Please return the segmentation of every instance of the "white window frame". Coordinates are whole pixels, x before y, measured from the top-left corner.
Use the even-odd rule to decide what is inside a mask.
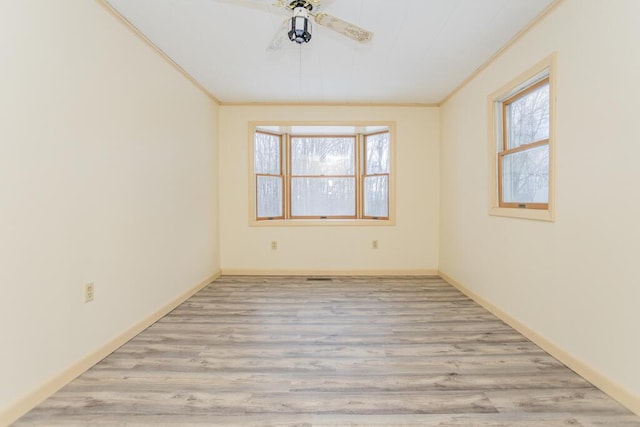
[[[269,226],[388,226],[395,225],[395,193],[395,133],[395,122],[382,122],[378,121],[362,122],[270,122],[249,122],[249,129],[249,225],[258,227]],[[257,199],[254,169],[254,136],[257,129],[268,127],[277,127],[286,128],[296,126],[328,126],[370,127],[383,126],[388,128],[390,143],[390,163],[388,205],[388,218],[367,218],[362,215],[362,200],[358,200],[358,214],[356,218],[325,218],[306,219],[302,218],[262,219],[256,218],[256,209]],[[361,174],[362,157],[360,152],[357,152],[357,173]],[[357,145],[360,151],[364,145],[364,137]],[[284,195],[286,209],[291,209],[288,205],[288,196]],[[362,187],[356,193],[356,197],[362,197]],[[287,155],[282,152],[283,160],[286,164]],[[358,180],[360,187],[364,184]],[[283,138],[283,145],[286,149],[286,145]]]
[[[555,160],[555,108],[556,91],[555,74],[555,60],[556,54],[554,53],[506,84],[488,97],[488,125],[489,133],[488,137],[489,145],[489,215],[546,221],[555,221],[555,189],[556,185]],[[503,149],[503,103],[534,85],[548,78],[549,82],[549,187],[548,203],[544,206],[523,203],[520,207],[500,207],[499,193],[500,177],[499,168],[499,159],[500,153]]]

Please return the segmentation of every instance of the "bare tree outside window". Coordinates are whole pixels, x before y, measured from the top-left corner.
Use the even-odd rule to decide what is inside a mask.
[[[257,216],[260,218],[279,218],[283,216],[283,186],[282,177],[262,176],[257,176],[257,195],[258,193]]]
[[[502,183],[503,187],[503,201],[507,203],[547,203],[549,190],[549,147],[546,145],[503,156],[503,179]]]
[[[355,137],[336,137],[324,136],[322,137],[291,137],[291,144],[292,175],[355,175]]]
[[[549,136],[549,85],[547,81],[545,84],[527,93],[523,96],[507,104],[507,126],[508,130],[507,145],[507,150],[538,141],[548,140]]]
[[[313,178],[307,177],[301,178],[292,178],[291,193],[292,200],[291,205],[292,213],[292,217],[354,217],[356,213],[355,184],[355,178],[330,177],[332,178],[321,177]]]

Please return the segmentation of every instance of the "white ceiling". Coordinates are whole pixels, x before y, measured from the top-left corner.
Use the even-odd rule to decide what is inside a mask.
[[[313,26],[312,40],[304,46],[285,40],[280,51],[268,51],[267,47],[287,15],[287,11],[273,6],[274,0],[105,0],[120,14],[210,93],[222,103],[312,103],[345,104],[374,103],[405,104],[410,103],[435,104],[443,99],[541,13],[554,0],[323,0],[318,9],[370,30],[375,34],[369,43],[361,44],[318,25]]]

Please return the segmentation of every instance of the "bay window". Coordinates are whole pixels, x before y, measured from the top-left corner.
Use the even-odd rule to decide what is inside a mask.
[[[255,126],[253,141],[253,168],[255,191],[255,219],[259,221],[282,220],[388,220],[390,216],[391,142],[389,126],[368,126],[360,127],[338,126]]]

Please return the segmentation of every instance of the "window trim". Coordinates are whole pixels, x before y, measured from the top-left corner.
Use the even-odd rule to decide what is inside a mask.
[[[396,177],[395,153],[396,139],[396,123],[392,121],[340,121],[322,122],[312,121],[306,122],[278,121],[252,121],[248,123],[248,172],[249,178],[248,217],[249,225],[258,227],[291,226],[395,226],[396,190]],[[280,219],[258,220],[256,216],[257,199],[255,174],[253,170],[254,158],[254,135],[256,128],[269,126],[278,127],[311,126],[344,126],[355,127],[384,126],[388,128],[390,143],[390,166],[388,196],[388,217],[370,218],[358,217],[362,213],[363,205],[362,194],[363,179],[361,175],[364,160],[361,155],[361,147],[365,142],[356,133],[356,184],[360,195],[356,195],[357,217],[334,217],[324,219],[319,217],[307,218],[284,218]],[[281,150],[282,161],[286,163],[287,171],[291,168],[289,156],[284,152],[290,148],[288,137],[283,137],[283,144],[284,150]],[[290,179],[285,176],[286,191],[290,193]],[[284,199],[285,209],[290,212],[291,207],[285,195]]]
[[[488,97],[489,185],[489,215],[547,221],[555,221],[555,181],[556,177],[555,164],[555,112],[556,86],[555,81],[556,53],[553,53],[493,93]],[[502,203],[502,160],[504,156],[545,145],[549,146],[549,190],[548,203]],[[549,139],[537,141],[507,150],[505,110],[509,104],[548,82],[549,86]]]

